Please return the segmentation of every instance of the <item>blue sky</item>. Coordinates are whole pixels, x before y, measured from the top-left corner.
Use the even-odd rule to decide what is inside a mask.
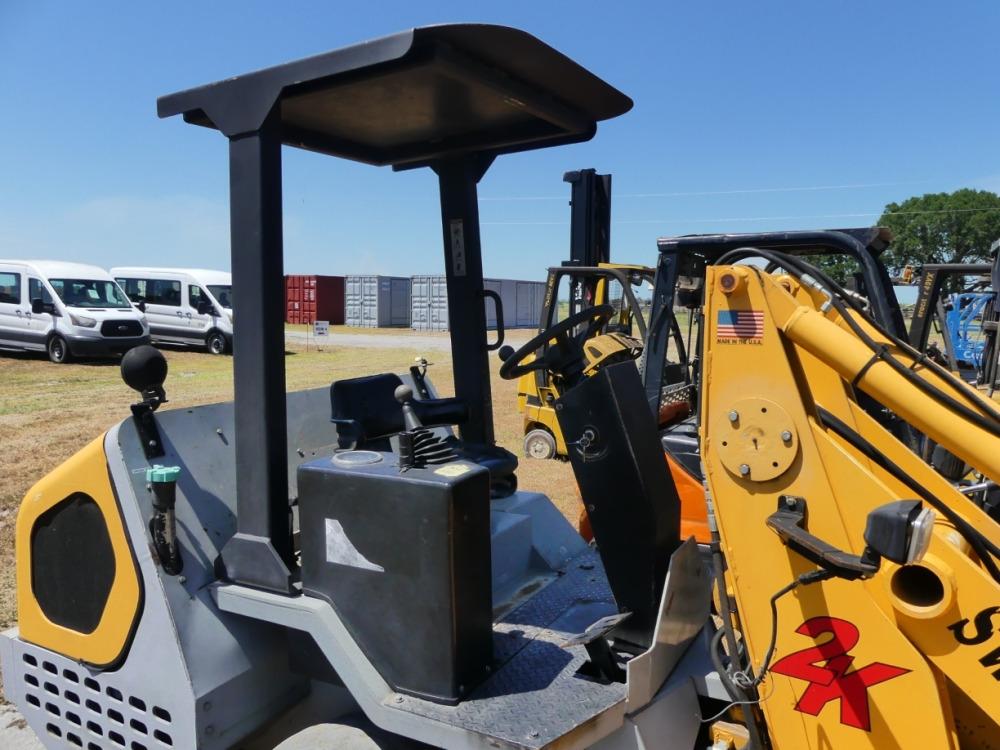
[[[832,2],[555,2],[510,0],[492,5],[451,2],[267,2],[73,3],[42,0],[0,0],[0,256],[71,259],[109,267],[124,262],[229,268],[227,148],[220,134],[155,116],[155,99],[159,95],[404,29],[437,22],[482,21],[521,27],[577,60],[636,100],[632,112],[602,126],[591,143],[499,158],[480,186],[486,275],[536,279],[566,256],[569,230],[565,171],[589,166],[614,175],[613,258],[652,263],[657,236],[695,232],[771,230],[870,225],[888,201],[966,186],[1000,191],[1000,86],[996,58],[1000,5],[995,2],[856,1]],[[427,169],[403,174],[285,149],[285,271],[297,273],[436,273],[444,271],[435,180]]]

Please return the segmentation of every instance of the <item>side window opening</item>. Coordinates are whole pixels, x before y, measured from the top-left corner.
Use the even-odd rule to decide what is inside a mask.
[[[181,285],[180,281],[156,279],[145,279],[138,282],[144,286],[144,296],[147,304],[154,304],[170,306],[181,306]]]
[[[44,304],[52,304],[53,298],[41,280],[37,278],[29,278],[29,301],[32,302],[39,298]]]
[[[0,303],[20,304],[21,300],[21,275],[17,273],[7,272],[0,272]]]
[[[116,282],[125,292],[131,302],[136,303],[148,301],[146,297],[146,281],[142,279],[126,278],[115,278]]]

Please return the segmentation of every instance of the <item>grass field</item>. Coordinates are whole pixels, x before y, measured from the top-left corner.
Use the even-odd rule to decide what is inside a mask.
[[[135,394],[122,383],[116,363],[81,363],[58,366],[49,363],[43,356],[0,354],[0,630],[15,621],[13,540],[17,506],[31,485],[102,432],[128,416]],[[322,353],[290,344],[286,358],[287,390],[297,390],[326,385],[336,379],[385,371],[404,372],[419,353],[418,349],[360,348],[324,345]],[[170,369],[166,385],[169,402],[162,409],[174,409],[232,399],[232,358],[179,349],[165,351]],[[518,475],[521,488],[547,492],[566,514],[575,518],[576,486],[568,463],[522,459]],[[495,425],[498,443],[521,456],[522,427],[515,403],[515,381],[503,381],[495,374],[499,364],[494,358],[491,362]],[[430,375],[442,396],[453,393],[450,355],[435,350]],[[336,329],[340,332],[374,333],[381,329]],[[405,336],[408,332],[390,328],[393,334]]]

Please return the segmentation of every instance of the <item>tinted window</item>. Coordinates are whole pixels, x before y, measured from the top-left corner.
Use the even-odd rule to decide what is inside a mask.
[[[188,302],[191,307],[197,308],[197,306],[202,300],[207,301],[207,297],[199,286],[193,285],[188,285]]]
[[[52,303],[53,299],[48,290],[38,278],[29,278],[29,301],[34,301],[35,299],[39,299],[44,303]]]
[[[5,272],[0,272],[0,303],[8,303],[19,304],[21,300],[21,274]]]
[[[145,290],[145,300],[147,303],[171,306],[180,306],[181,302],[181,285],[180,281],[172,280],[144,280]]]
[[[137,302],[145,301],[146,281],[142,279],[134,279],[116,278],[116,281],[132,302],[139,303]]]

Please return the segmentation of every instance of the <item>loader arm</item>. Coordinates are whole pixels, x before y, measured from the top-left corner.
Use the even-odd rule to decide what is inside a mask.
[[[751,674],[759,673],[774,633],[775,655],[757,688],[774,748],[983,747],[1000,740],[995,706],[1000,705],[1000,637],[991,620],[1000,600],[996,555],[1000,533],[997,523],[889,432],[858,401],[862,392],[993,480],[1000,474],[1000,442],[995,405],[877,328],[810,277],[770,274],[748,266],[715,266],[707,271],[702,389],[702,450],[707,484],[727,563],[727,580],[749,656]],[[801,588],[777,601],[777,621],[772,621],[769,596],[816,566],[768,528],[768,518],[786,504],[802,504],[805,532],[850,555],[864,555],[866,518],[880,505],[919,498],[937,513],[929,550],[917,564],[899,566],[884,559],[873,576],[856,582],[834,577]]]

